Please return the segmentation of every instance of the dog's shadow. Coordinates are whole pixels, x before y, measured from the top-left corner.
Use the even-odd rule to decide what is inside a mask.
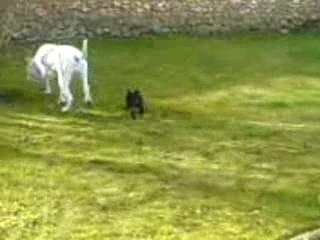
[[[0,90],[0,105],[8,105],[13,102],[13,100],[12,96],[11,96],[8,94],[4,92],[1,92]]]
[[[110,110],[110,111],[97,108],[93,107],[79,107],[70,112],[72,116],[79,118],[85,119],[93,122],[112,123],[118,122],[126,123],[133,122],[131,123],[138,122],[146,122],[152,120],[153,116],[152,114],[148,112],[141,117],[134,120],[131,117],[130,112],[124,107],[119,106],[116,110]]]
[[[118,123],[130,118],[126,116],[128,114],[124,111],[121,111],[121,109],[118,111],[112,111],[102,110],[93,106],[90,107],[78,106],[77,107],[72,109],[69,113],[67,113],[69,116],[81,119],[92,122],[93,123],[101,123],[106,124],[110,123],[119,122]],[[61,115],[65,115],[65,113],[60,113]]]
[[[38,97],[32,94],[27,94],[23,88],[24,87],[15,87],[11,88],[7,87],[1,87],[0,90],[0,106],[11,105],[23,103],[28,103],[36,101],[37,98]]]

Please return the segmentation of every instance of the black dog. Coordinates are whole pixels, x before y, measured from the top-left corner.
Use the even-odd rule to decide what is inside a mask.
[[[142,117],[145,111],[144,105],[144,101],[142,95],[139,90],[136,90],[132,92],[131,90],[127,90],[126,99],[126,108],[130,110],[132,119],[136,119],[136,115],[138,114]]]

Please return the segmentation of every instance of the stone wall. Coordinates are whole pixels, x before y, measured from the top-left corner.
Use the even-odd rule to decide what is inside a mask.
[[[15,18],[19,25],[14,34],[13,39],[17,40],[24,39],[35,40],[67,38],[103,35],[118,37],[134,37],[152,33],[161,34],[176,32],[190,34],[204,35],[254,31],[286,33],[308,27],[318,26],[320,21],[320,0],[56,0],[30,0],[26,6],[15,10]]]

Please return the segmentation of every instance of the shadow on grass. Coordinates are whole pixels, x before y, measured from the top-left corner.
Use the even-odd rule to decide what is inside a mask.
[[[20,88],[4,87],[0,87],[0,105],[15,104],[24,103],[36,100],[37,99],[36,97],[32,97],[32,95],[26,92],[22,87]]]

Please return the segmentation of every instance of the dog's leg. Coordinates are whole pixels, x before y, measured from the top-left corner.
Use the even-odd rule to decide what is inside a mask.
[[[51,77],[53,76],[47,76],[45,82],[46,80],[45,94],[49,95],[52,93],[51,84],[50,86]]]
[[[134,121],[136,118],[136,114],[135,109],[131,109],[131,117]]]
[[[70,86],[72,78],[72,75],[67,73],[64,79],[65,80],[64,83],[63,94],[66,98],[66,105],[62,108],[62,112],[67,112],[70,108],[73,102],[73,98],[72,94],[70,90]]]
[[[69,111],[69,110],[71,106],[73,101],[73,97],[71,93],[69,88],[68,87],[65,91],[67,100],[66,103],[66,105],[62,108],[62,112],[66,112]]]
[[[90,88],[88,80],[88,65],[86,60],[84,60],[82,61],[81,76],[83,84],[83,88],[84,100],[85,103],[90,104],[92,103],[92,98],[90,92]]]
[[[67,97],[65,93],[65,89],[64,82],[65,82],[63,74],[62,69],[61,69],[59,64],[57,64],[56,68],[58,81],[59,91],[59,95],[58,104],[60,105],[64,105],[66,103],[67,99]]]
[[[60,105],[64,105],[66,103],[67,99],[66,95],[65,94],[64,87],[59,84],[59,93],[58,104]]]

